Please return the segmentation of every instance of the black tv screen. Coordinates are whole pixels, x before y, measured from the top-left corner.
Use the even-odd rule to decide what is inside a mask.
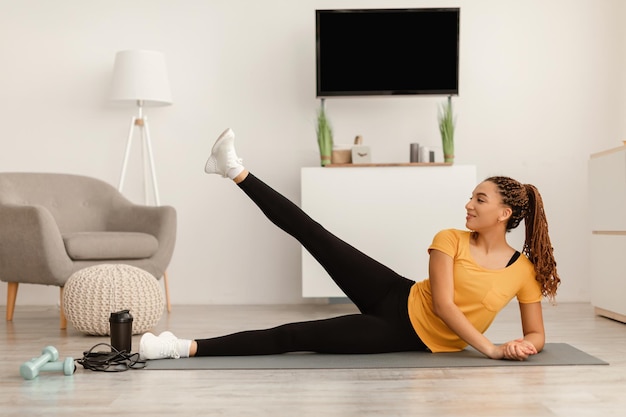
[[[380,95],[458,95],[458,87],[460,8],[416,8],[412,9],[374,9],[316,10],[316,55],[317,97]]]

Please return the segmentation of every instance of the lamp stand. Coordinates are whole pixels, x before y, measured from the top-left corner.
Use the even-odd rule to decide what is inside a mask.
[[[144,176],[144,187],[145,203],[147,204],[149,200],[148,185],[149,181],[152,185],[155,205],[160,205],[160,201],[153,154],[148,122],[147,117],[143,115],[143,101],[137,100],[138,110],[138,116],[133,116],[131,120],[125,153],[118,189],[121,193],[122,191],[126,175],[126,171],[132,143],[135,126],[140,130],[142,143],[142,149]]]
[[[122,193],[133,137],[134,130],[137,126],[141,133],[142,145],[145,202],[147,205],[149,200],[148,185],[148,180],[152,184],[154,199],[156,207],[160,205],[160,201],[153,154],[148,122],[147,117],[143,115],[143,101],[137,100],[138,110],[138,116],[133,116],[131,120],[127,142],[118,190]],[[167,313],[171,312],[171,304],[169,294],[169,287],[167,271],[164,271],[163,275],[166,300]]]

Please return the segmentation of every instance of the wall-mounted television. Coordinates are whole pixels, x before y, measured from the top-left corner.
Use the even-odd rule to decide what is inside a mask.
[[[458,95],[460,8],[411,8],[407,9],[352,9],[316,10],[316,92],[318,97],[389,95]]]

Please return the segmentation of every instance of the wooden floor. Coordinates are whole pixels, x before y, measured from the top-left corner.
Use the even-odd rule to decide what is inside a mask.
[[[565,342],[609,362],[611,366],[506,367],[438,369],[329,370],[146,371],[134,370],[118,373],[92,372],[80,367],[74,375],[67,377],[57,373],[46,373],[31,381],[24,380],[18,373],[22,362],[39,355],[45,345],[57,346],[61,357],[77,357],[97,343],[109,341],[107,337],[86,336],[71,328],[66,331],[59,331],[56,308],[17,306],[13,323],[0,322],[0,416],[56,415],[61,416],[125,416],[130,415],[169,416],[370,416],[477,416],[486,417],[525,416],[602,417],[626,415],[626,324],[595,316],[590,304],[562,304],[558,306],[544,305],[548,342]],[[171,315],[166,312],[154,331],[169,329],[180,337],[189,338],[211,336],[238,330],[272,326],[283,322],[327,317],[355,311],[351,304],[275,306],[174,306]],[[519,335],[519,317],[516,306],[512,304],[503,311],[487,334],[493,341],[504,341]],[[133,352],[138,348],[138,336],[133,339]]]

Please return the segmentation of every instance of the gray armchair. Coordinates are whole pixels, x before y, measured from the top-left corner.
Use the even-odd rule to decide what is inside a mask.
[[[112,186],[100,180],[83,176],[64,174],[36,173],[0,173],[0,280],[8,283],[6,321],[12,321],[19,283],[51,285],[60,287],[61,312],[60,323],[62,329],[66,328],[66,321],[62,305],[64,284],[74,272],[89,266],[106,263],[121,263],[131,265],[147,271],[157,279],[164,278],[167,310],[171,310],[166,270],[174,250],[176,234],[176,211],[170,206],[146,206],[133,204]]]

